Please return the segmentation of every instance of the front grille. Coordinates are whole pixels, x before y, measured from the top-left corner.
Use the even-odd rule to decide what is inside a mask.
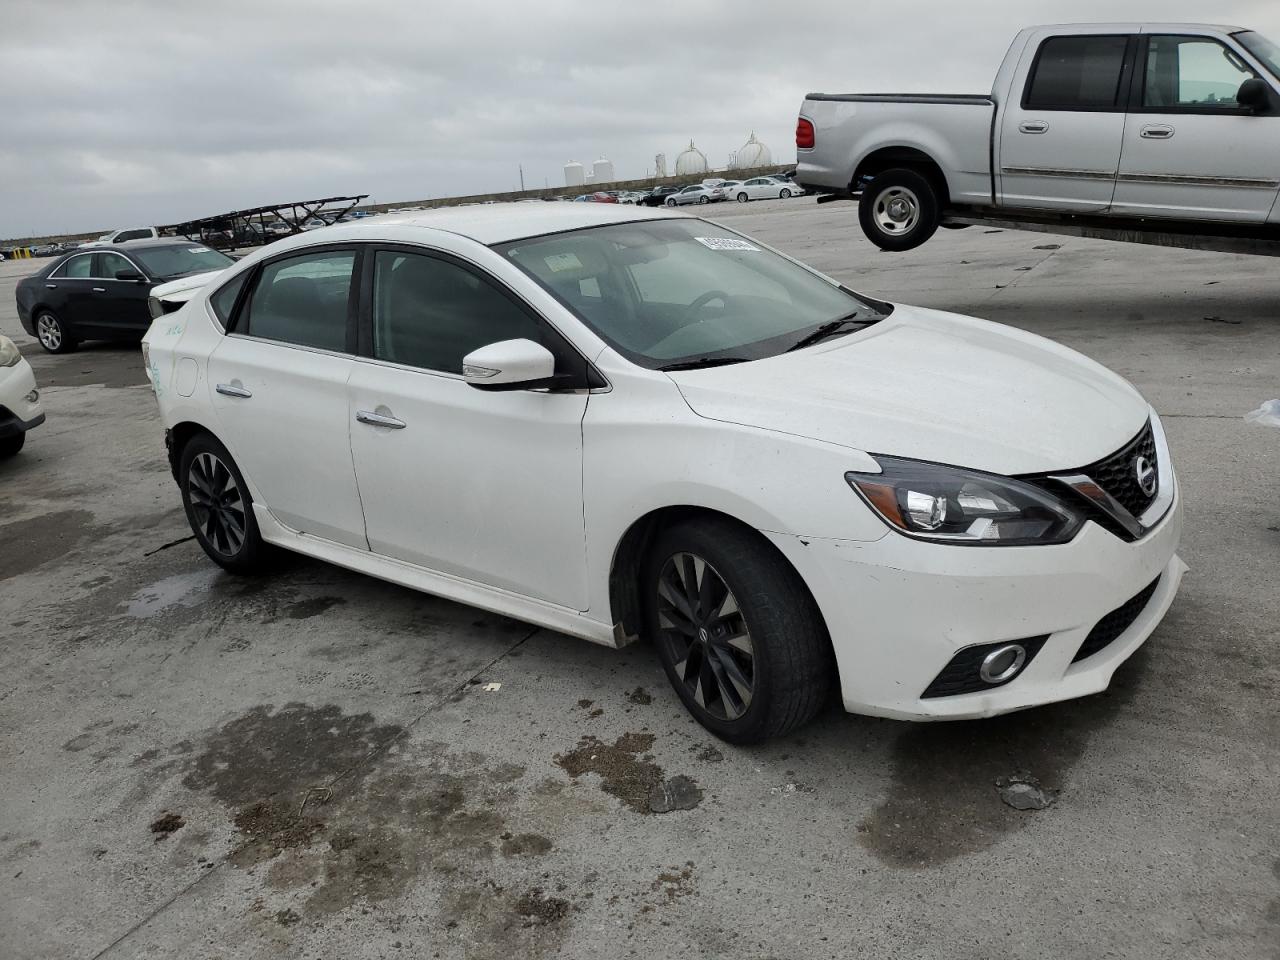
[[[1149,496],[1140,487],[1135,466],[1139,457],[1145,458],[1152,468],[1158,470],[1157,453],[1151,424],[1149,420],[1144,429],[1118,452],[1078,471],[1087,476],[1100,486],[1136,518],[1141,516],[1154,500],[1158,489]]]
[[[1160,578],[1158,578],[1123,605],[1104,616],[1092,629],[1071,662],[1078,662],[1099,652],[1110,644],[1128,629],[1147,606],[1157,588]]]
[[[1026,651],[1026,658],[1021,671],[1006,683],[1020,676],[1048,639],[1047,635],[1013,641],[1005,641],[968,647],[958,651],[924,692],[921,698],[935,698],[993,689],[1004,684],[991,684],[980,679],[979,670],[985,657],[994,650],[1012,643],[1019,643]]]

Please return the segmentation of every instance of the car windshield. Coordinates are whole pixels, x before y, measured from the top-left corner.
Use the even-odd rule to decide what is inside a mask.
[[[1280,78],[1280,47],[1267,38],[1253,31],[1244,31],[1233,35],[1245,48],[1251,54],[1263,63],[1273,76]]]
[[[838,329],[841,334],[883,318],[893,307],[862,297],[722,227],[696,218],[644,221],[578,230],[499,245],[495,248],[545,288],[623,355],[643,367],[697,366],[766,358],[789,350],[820,329],[836,321],[857,320]]]
[[[221,270],[235,262],[232,258],[208,247],[199,245],[173,245],[131,249],[130,253],[156,278],[170,279],[207,271]]]

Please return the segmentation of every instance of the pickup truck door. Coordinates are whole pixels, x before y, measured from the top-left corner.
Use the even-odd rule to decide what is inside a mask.
[[[1125,100],[1137,38],[1127,35],[1107,34],[1051,35],[1036,48],[1028,48],[1007,92],[1000,117],[996,147],[998,204],[1003,207],[1058,210],[1092,213],[1105,212],[1112,202],[1125,122]]]
[[[1242,82],[1258,75],[1238,52],[1211,36],[1153,35],[1142,38],[1132,104],[1125,128],[1118,181],[1112,212],[1118,215],[1145,216],[1260,223],[1266,221],[1280,186],[1280,113],[1256,114],[1236,103],[1237,92]]]

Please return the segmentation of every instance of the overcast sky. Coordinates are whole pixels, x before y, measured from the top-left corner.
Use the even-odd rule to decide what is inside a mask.
[[[986,92],[1009,40],[1021,26],[1058,21],[1221,19],[1280,38],[1280,4],[1273,0],[978,0],[900,0],[896,2],[709,0],[627,2],[546,0],[379,0],[210,0],[0,0],[0,59],[6,84],[0,98],[0,237],[165,223],[275,202],[368,192],[379,203],[518,188],[520,163],[528,186],[563,185],[563,163],[609,157],[619,178],[643,177],[661,151],[670,165],[692,138],[717,167],[755,131],[779,163],[794,160],[794,116],[806,90]]]

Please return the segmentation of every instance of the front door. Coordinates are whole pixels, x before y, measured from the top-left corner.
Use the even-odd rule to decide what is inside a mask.
[[[1144,38],[1138,91],[1126,126],[1113,212],[1119,215],[1146,216],[1262,223],[1268,218],[1280,186],[1280,113],[1255,114],[1236,101],[1241,83],[1257,75],[1240,54],[1213,38],[1201,36],[1154,35]]]
[[[1002,207],[1059,210],[1084,213],[1106,213],[1114,192],[1125,120],[1124,104],[1131,59],[1131,37],[1123,35],[1089,34],[1050,37],[1038,48],[1021,84],[1016,83],[1003,109],[997,147],[998,201]]]
[[[105,336],[143,336],[149,327],[150,318],[147,302],[150,291],[150,285],[137,265],[119,253],[105,251],[95,254],[92,282],[85,317],[80,323],[84,327]],[[136,274],[138,279],[119,279],[119,273]]]
[[[528,337],[552,347],[553,332],[513,295],[475,269],[445,257],[401,250],[380,250],[374,256],[373,287],[368,306],[372,358],[357,360],[349,384],[351,445],[371,550],[443,573],[577,610],[586,609],[585,540],[582,494],[582,423],[588,395],[528,390],[481,391],[462,380],[462,357],[483,344]]]
[[[357,253],[349,249],[327,249],[268,262],[263,267],[230,330],[208,359],[208,390],[222,429],[219,433],[261,504],[290,529],[366,550],[364,522],[351,459],[346,393],[354,362],[348,351],[349,329],[354,344],[354,278]]]

